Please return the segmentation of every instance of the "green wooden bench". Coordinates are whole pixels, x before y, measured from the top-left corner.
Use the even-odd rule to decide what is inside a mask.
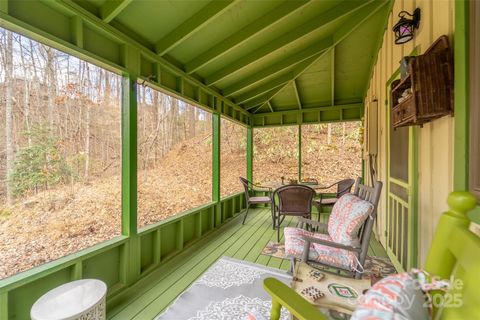
[[[438,223],[434,237],[425,265],[426,271],[443,279],[461,279],[461,285],[453,285],[448,297],[456,296],[461,297],[462,307],[455,306],[455,302],[445,297],[444,301],[452,305],[441,307],[440,319],[478,319],[480,311],[480,238],[469,230],[470,221],[466,214],[476,206],[476,198],[468,192],[452,192],[448,198],[449,211],[443,213]],[[280,310],[282,306],[286,308],[299,320],[321,320],[326,318],[323,314],[289,287],[274,278],[267,278],[264,282],[264,288],[272,297],[272,305],[271,320],[278,320],[280,316]],[[434,314],[438,313],[440,309],[434,309]]]

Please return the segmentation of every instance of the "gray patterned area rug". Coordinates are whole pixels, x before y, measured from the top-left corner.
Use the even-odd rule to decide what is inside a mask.
[[[160,320],[236,320],[259,319],[269,319],[271,307],[271,297],[263,290],[263,279],[273,277],[289,285],[292,279],[290,275],[283,271],[227,257],[221,257],[199,278],[186,290],[182,293],[172,305],[155,319]],[[282,308],[281,320],[289,320],[289,313]]]

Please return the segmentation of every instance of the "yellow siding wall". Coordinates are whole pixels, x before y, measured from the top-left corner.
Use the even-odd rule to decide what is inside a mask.
[[[440,36],[444,34],[449,36],[451,44],[453,44],[454,22],[454,0],[396,0],[389,18],[388,25],[373,73],[365,103],[378,99],[379,114],[378,153],[378,167],[379,179],[385,182],[387,174],[386,123],[387,109],[385,105],[386,97],[386,83],[394,72],[398,69],[401,57],[408,54],[417,48],[417,53],[421,54]],[[454,126],[453,117],[447,116],[429,123],[418,129],[418,146],[419,150],[418,165],[419,169],[418,176],[418,218],[419,264],[423,265],[432,239],[434,230],[440,214],[447,208],[446,201],[448,193],[452,190],[453,180],[453,138]],[[392,27],[399,20],[398,14],[402,9],[412,13],[417,6],[421,9],[421,17],[420,26],[413,40],[403,45],[394,45]],[[380,204],[378,221],[375,232],[385,246],[385,238],[384,234],[386,218],[386,190],[384,190]]]

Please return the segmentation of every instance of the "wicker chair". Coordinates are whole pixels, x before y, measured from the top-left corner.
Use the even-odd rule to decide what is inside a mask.
[[[373,210],[363,224],[358,233],[358,245],[354,246],[345,245],[328,240],[328,225],[308,219],[299,216],[299,228],[304,228],[306,232],[300,232],[299,235],[304,242],[301,260],[306,262],[310,260],[311,255],[310,252],[312,243],[336,249],[341,249],[345,254],[349,253],[353,253],[359,264],[363,267],[367,254],[371,235],[374,223],[376,217],[378,204],[383,184],[379,181],[375,182],[374,188],[361,184],[361,178],[358,178],[353,194],[360,199],[370,202],[373,206]],[[315,262],[324,266],[336,269],[339,274],[342,271],[355,278],[361,278],[361,272],[355,270],[353,271],[347,268],[332,265],[327,262],[322,262],[317,259]],[[320,234],[315,234],[309,231],[310,227],[319,227],[321,231]],[[294,264],[295,259],[291,260]],[[318,258],[322,258],[320,255]]]
[[[319,190],[324,190],[329,189],[336,185],[338,186],[336,192],[332,198],[332,193],[318,193],[319,197],[313,201],[318,210],[318,221],[320,221],[320,216],[323,210],[322,210],[324,206],[333,206],[340,197],[345,194],[351,192],[351,189],[355,182],[355,179],[346,179],[336,182],[329,186],[320,188],[314,188],[318,191]]]
[[[313,199],[316,194],[315,190],[310,187],[303,185],[286,185],[275,190],[272,196],[272,203],[274,224],[274,228],[277,228],[277,241],[280,241],[280,227],[286,216],[295,216],[310,219]],[[276,200],[278,197],[278,204],[276,204]]]
[[[273,189],[253,184],[253,183],[242,177],[238,177],[244,187],[244,190],[246,202],[246,209],[244,217],[242,224],[245,224],[249,209],[251,205],[260,204],[272,204],[271,195]],[[250,196],[250,194],[254,194],[256,192],[268,192],[270,196]],[[272,220],[273,218],[273,212],[272,214]]]

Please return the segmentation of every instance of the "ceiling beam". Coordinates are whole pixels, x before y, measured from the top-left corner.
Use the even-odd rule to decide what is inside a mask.
[[[293,75],[292,73],[287,73],[268,82],[252,90],[237,97],[233,99],[237,104],[241,104],[272,90],[287,83],[292,79]]]
[[[222,94],[227,97],[231,96],[238,92],[256,84],[257,83],[290,67],[308,59],[314,59],[333,44],[333,38],[328,38],[306,49],[296,53],[279,62],[275,63],[270,66],[255,73],[251,76],[244,79],[222,90]]]
[[[271,112],[275,112],[274,111],[273,107],[270,101],[267,101],[267,104],[269,108],[271,111]]]
[[[183,42],[207,24],[224,12],[233,4],[239,0],[223,0],[221,1],[213,1],[211,2],[184,22],[156,43],[155,48],[156,53],[162,56]]]
[[[302,0],[298,1],[287,1],[240,30],[227,38],[217,43],[194,59],[185,64],[185,69],[187,73],[192,73],[209,63],[231,51],[260,32],[274,25],[290,15],[298,9],[310,2],[310,0]]]
[[[294,114],[298,114],[299,112],[304,113],[316,112],[323,111],[342,110],[359,108],[363,108],[364,104],[362,103],[354,103],[350,104],[342,104],[331,106],[321,106],[309,108],[304,108],[300,111],[297,109],[292,110],[276,111],[272,113],[268,112],[264,113],[258,113],[253,116],[255,117],[259,116],[258,117],[267,115],[278,115],[283,114],[281,115]]]
[[[228,76],[237,72],[249,65],[259,60],[269,54],[299,39],[332,22],[337,21],[347,15],[364,7],[373,1],[364,1],[344,2],[312,19],[304,24],[276,38],[270,42],[246,55],[236,61],[231,63],[227,66],[205,78],[205,83],[210,86],[227,77]]]
[[[112,21],[115,17],[119,15],[121,11],[127,7],[133,0],[106,0],[104,4],[101,6],[99,11],[100,13],[100,17],[104,22],[108,23]]]
[[[295,78],[292,82],[295,96],[297,101],[298,107],[301,111],[302,108],[302,105],[298,89],[296,82],[296,80]]]
[[[377,12],[385,5],[390,1],[388,0],[382,0],[380,1],[375,1],[359,10],[354,16],[349,19],[347,23],[343,24],[341,28],[333,35],[334,42],[330,51],[334,50],[335,46],[339,43],[354,31],[360,25],[367,20]],[[308,66],[302,69],[299,68],[294,71],[295,76],[292,80],[296,79],[299,76],[311,66]],[[312,65],[326,55],[323,53],[310,65]],[[277,93],[282,89],[289,84],[285,84]],[[275,95],[270,96],[269,100],[273,98]]]
[[[276,95],[280,90],[284,88],[284,86],[280,86],[261,96],[245,103],[241,106],[246,110],[249,110],[254,108],[267,102],[270,101],[270,97],[272,97]]]

